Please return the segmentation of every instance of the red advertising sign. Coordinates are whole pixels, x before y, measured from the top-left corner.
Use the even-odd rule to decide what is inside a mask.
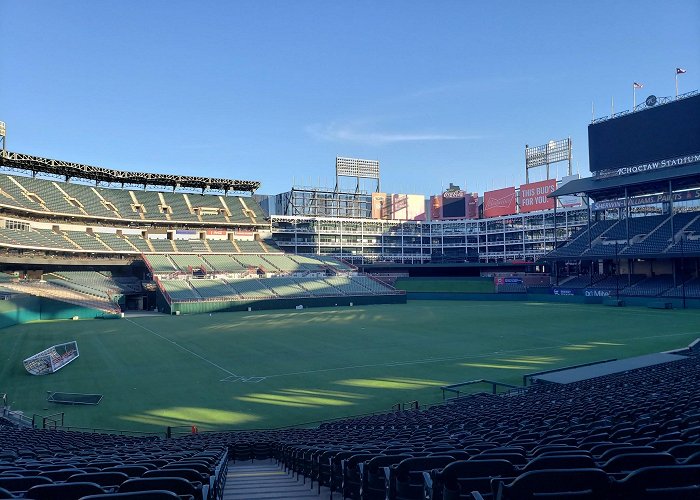
[[[478,219],[479,215],[479,198],[477,193],[471,193],[467,195],[467,212],[466,219]]]
[[[484,217],[491,217],[515,214],[516,212],[516,197],[515,186],[492,191],[488,191],[484,193]]]
[[[220,230],[208,229],[210,230],[206,230],[206,234],[209,235],[225,235],[228,233],[224,230]]]
[[[556,190],[556,179],[552,179],[528,184],[520,185],[520,213],[527,212],[550,209],[554,208],[554,198],[547,198],[548,195]]]

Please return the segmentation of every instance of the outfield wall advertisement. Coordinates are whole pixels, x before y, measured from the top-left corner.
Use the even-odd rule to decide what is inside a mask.
[[[484,217],[494,217],[498,216],[511,215],[516,213],[516,194],[515,187],[510,187],[491,191],[484,192]]]

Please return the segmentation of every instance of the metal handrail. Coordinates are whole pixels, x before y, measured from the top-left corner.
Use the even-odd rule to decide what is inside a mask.
[[[447,399],[445,398],[446,392],[452,392],[458,395],[454,397],[460,397],[461,393],[457,388],[461,387],[483,383],[491,384],[492,388],[492,394],[497,394],[497,387],[506,387],[510,389],[518,388],[518,386],[511,384],[484,379],[476,379],[474,380],[468,381],[460,383],[452,384],[440,387],[442,394],[443,402]]]

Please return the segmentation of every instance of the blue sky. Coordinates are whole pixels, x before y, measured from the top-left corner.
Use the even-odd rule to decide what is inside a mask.
[[[336,155],[380,160],[383,191],[434,194],[453,182],[474,192],[524,183],[524,147],[571,136],[574,144],[574,168],[588,176],[587,131],[593,102],[598,116],[609,114],[612,97],[617,111],[631,108],[633,80],[644,84],[637,97],[674,95],[674,71],[678,65],[688,70],[680,79],[681,92],[700,88],[700,3],[696,0],[660,2],[560,1],[515,2],[469,1],[230,1],[212,2],[156,1],[42,1],[0,0],[0,120],[7,122],[9,150],[113,168],[261,180],[261,193],[279,193],[295,184],[332,185]],[[542,179],[545,172],[533,172],[534,179]]]

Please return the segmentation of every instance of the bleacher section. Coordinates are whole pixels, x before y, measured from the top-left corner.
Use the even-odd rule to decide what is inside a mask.
[[[68,183],[23,176],[1,174],[0,179],[0,206],[16,209],[29,210],[46,214],[57,214],[81,217],[160,222],[167,221],[192,222],[230,222],[245,225],[250,225],[264,220],[263,212],[257,201],[250,197],[209,195],[211,194],[195,195],[179,193],[136,190],[125,190],[104,188],[76,183]],[[218,212],[231,213],[228,217]],[[197,210],[202,213],[201,217],[196,214]]]
[[[199,256],[195,255],[185,255],[171,254],[170,257],[172,261],[179,270],[186,272],[190,270],[197,269],[206,269],[206,263]]]
[[[601,500],[681,498],[692,499],[700,497],[700,387],[695,382],[700,375],[700,359],[692,355],[682,359],[566,384],[542,383],[500,395],[481,393],[456,398],[426,409],[397,411],[328,422],[319,427],[191,435],[180,439],[187,442],[228,446],[233,461],[242,462],[257,458],[275,457],[286,472],[310,480],[314,492],[326,487],[340,498],[435,499],[468,499],[581,498]],[[264,477],[259,478],[260,489],[266,484]],[[246,473],[255,475],[253,467]]]
[[[44,282],[35,280],[20,280],[16,281],[3,281],[2,287],[13,291],[70,303],[85,307],[94,309],[111,314],[119,314],[121,309],[111,298],[108,294],[99,292],[89,287],[84,287],[77,283],[66,280],[59,285],[55,284],[53,280]]]
[[[228,468],[228,451],[226,447],[203,442],[195,443],[184,440],[164,440],[151,437],[138,437],[56,430],[18,428],[0,421],[0,498],[60,499],[99,498],[114,495],[118,498],[130,492],[129,498],[188,498],[194,500],[222,500]],[[160,495],[152,492],[154,488],[161,491]]]
[[[210,271],[222,273],[245,273],[251,268],[243,264],[230,255],[222,255],[212,254],[210,255],[203,255],[202,257]]]
[[[684,294],[688,297],[700,297],[700,278],[693,278],[683,283],[679,284],[675,287],[670,289],[663,294],[663,296],[670,297],[682,297]]]
[[[203,298],[189,285],[189,281],[185,280],[179,280],[161,279],[160,282],[162,284],[163,288],[170,298],[175,301],[180,300],[200,300]]]
[[[325,278],[293,277],[250,278],[240,279],[180,279],[164,278],[160,280],[165,290],[173,301],[186,301],[206,299],[237,300],[255,300],[271,298],[329,297],[338,296],[379,295],[394,294],[398,293],[395,289],[365,276],[334,276]]]
[[[177,271],[177,267],[172,261],[168,255],[155,254],[147,256],[147,260],[150,266],[154,273],[173,273]]]
[[[236,292],[241,298],[254,300],[261,299],[275,298],[276,296],[272,290],[264,285],[261,280],[255,279],[227,279],[223,281],[236,291]]]
[[[334,273],[347,268],[341,262],[326,258],[322,259],[306,256],[296,256],[280,254],[244,254],[228,255],[206,254],[200,255],[167,253],[169,254],[149,254],[143,256],[155,274],[169,274],[178,273],[191,274],[196,271],[210,275],[225,274],[243,276],[258,272],[273,273],[277,275],[285,275],[289,274],[304,275],[311,273],[318,274]]]
[[[563,258],[573,258],[588,259],[622,257],[676,257],[682,252],[688,255],[700,254],[700,214],[697,212],[675,213],[672,219],[664,215],[655,215],[629,218],[629,223],[626,219],[616,220],[602,220],[591,225],[590,232],[587,228],[578,232],[564,245],[549,253],[546,258],[550,259]],[[627,237],[629,224],[629,242]]]
[[[200,296],[205,299],[212,298],[238,298],[238,293],[223,280],[193,279],[195,280],[190,280],[190,286],[197,291]]]
[[[622,276],[614,275],[606,276],[602,279],[598,280],[592,285],[587,287],[588,289],[609,290],[614,290],[618,289],[621,290],[627,286],[631,286],[644,279],[645,275],[636,275],[626,275]]]
[[[632,296],[643,296],[654,297],[659,296],[668,290],[674,287],[674,280],[672,275],[662,275],[645,278],[636,283],[631,286],[624,288],[620,293],[621,295]]]
[[[236,244],[239,248],[242,253],[251,253],[255,254],[264,253],[264,249],[257,241],[241,240],[236,240]]]

